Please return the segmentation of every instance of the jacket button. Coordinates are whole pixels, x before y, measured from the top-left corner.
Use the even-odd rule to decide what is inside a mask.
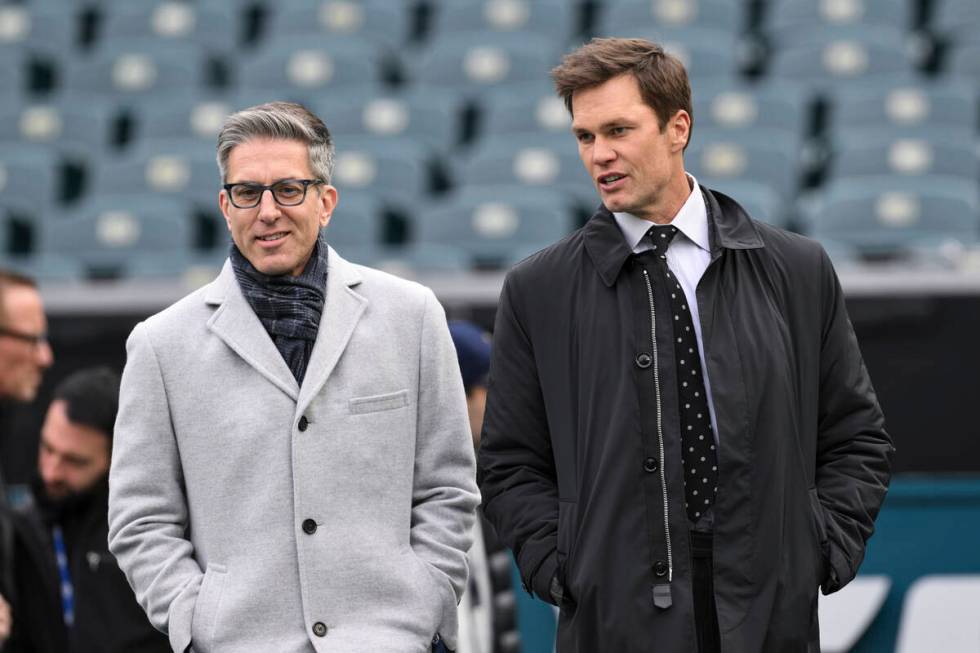
[[[647,457],[644,461],[643,467],[645,471],[650,472],[655,472],[659,469],[658,459],[651,457]]]
[[[303,531],[307,534],[312,534],[316,532],[317,528],[316,522],[312,519],[305,519],[302,523],[302,527]]]
[[[298,423],[298,427],[299,431],[304,432],[307,430],[308,424],[308,420],[305,415],[299,419]]]
[[[654,566],[654,569],[656,576],[661,577],[666,576],[668,572],[668,565],[663,561],[657,561]]]
[[[635,362],[636,366],[642,369],[648,368],[652,363],[652,356],[646,352],[638,354],[635,358]]]
[[[327,634],[328,628],[324,623],[320,622],[315,622],[313,625],[312,630],[314,634],[319,637],[323,637]]]

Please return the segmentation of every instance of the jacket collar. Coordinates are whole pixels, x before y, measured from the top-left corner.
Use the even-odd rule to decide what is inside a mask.
[[[729,197],[700,186],[707,208],[710,240],[712,245],[712,259],[718,258],[724,249],[755,249],[765,247],[755,226],[740,205]],[[616,281],[623,266],[632,253],[611,212],[604,206],[600,206],[583,228],[585,247],[605,284],[611,287]]]
[[[342,258],[331,247],[328,254],[328,272],[324,306],[318,333],[301,389],[296,381],[275,345],[242,293],[234,274],[230,261],[226,261],[219,275],[205,290],[205,303],[218,307],[208,322],[208,327],[245,361],[297,402],[302,410],[323,384],[335,366],[366,306],[367,300],[353,290],[363,279],[357,267]]]

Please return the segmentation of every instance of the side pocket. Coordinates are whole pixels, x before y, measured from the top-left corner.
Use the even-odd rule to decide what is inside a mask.
[[[227,571],[226,566],[209,562],[196,601],[192,619],[191,628],[193,650],[198,653],[207,653],[212,647],[219,609]]]
[[[817,488],[809,488],[808,493],[811,511],[812,521],[815,531],[818,555],[820,556],[818,568],[818,582],[822,584],[826,576],[828,569],[828,559],[829,547],[826,523],[826,517],[816,489]]]
[[[574,591],[571,587],[571,569],[573,562],[573,551],[577,533],[576,522],[576,502],[559,500],[558,534],[557,541],[558,579],[562,586],[564,602],[573,599]]]

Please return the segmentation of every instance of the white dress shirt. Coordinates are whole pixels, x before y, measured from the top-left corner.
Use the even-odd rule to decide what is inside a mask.
[[[708,369],[705,363],[705,356],[696,290],[697,285],[711,261],[711,255],[708,230],[707,212],[702,192],[694,176],[687,175],[692,189],[687,199],[670,224],[679,229],[667,251],[667,265],[680,284],[690,309],[698,347],[714,439],[718,444],[718,434]],[[628,245],[638,254],[651,249],[653,245],[643,238],[654,223],[627,213],[613,213],[615,219]]]

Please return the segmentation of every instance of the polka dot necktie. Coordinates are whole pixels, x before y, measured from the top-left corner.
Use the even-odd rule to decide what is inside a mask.
[[[685,487],[685,500],[688,517],[694,524],[713,505],[717,488],[717,459],[701,366],[697,339],[690,310],[683,290],[666,263],[667,250],[678,229],[669,225],[656,225],[647,232],[657,256],[657,269],[669,295],[673,323],[676,372],[678,386],[679,408]]]

